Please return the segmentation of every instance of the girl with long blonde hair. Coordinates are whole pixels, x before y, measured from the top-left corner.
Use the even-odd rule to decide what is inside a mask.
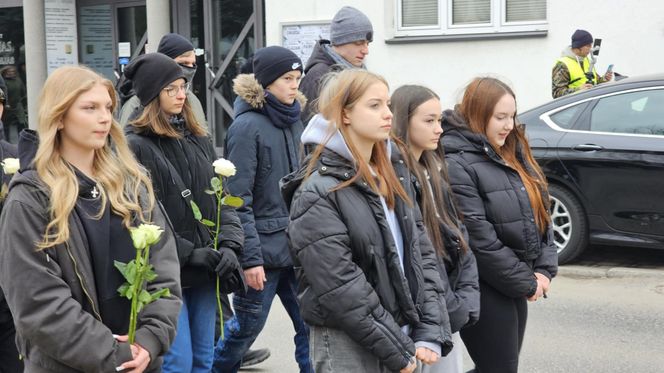
[[[116,107],[116,96],[111,82],[86,67],[60,67],[50,75],[43,88],[39,101],[38,131],[22,131],[19,144],[20,171],[12,180],[0,222],[0,282],[15,320],[18,348],[24,359],[26,372],[53,370],[68,372],[127,370],[133,372],[160,370],[160,358],[173,340],[180,303],[179,273],[173,235],[164,214],[155,204],[150,181],[133,157],[120,128],[111,115]],[[149,258],[159,277],[148,285],[148,289],[169,288],[172,295],[148,304],[139,315],[136,342],[130,346],[127,342],[130,303],[116,292],[124,280],[113,261],[128,262],[136,256],[128,228],[150,221],[166,229],[160,242],[152,247]]]
[[[282,192],[290,205],[289,243],[299,282],[299,299],[303,317],[310,327],[311,358],[316,372],[341,372],[352,371],[375,372],[413,372],[419,362],[432,364],[447,350],[450,333],[445,304],[441,296],[443,284],[437,271],[435,253],[423,227],[421,217],[409,197],[410,183],[400,181],[391,165],[389,137],[392,123],[387,82],[382,77],[363,70],[345,70],[330,76],[324,85],[319,100],[320,114],[311,120],[302,136],[303,145],[315,148],[300,170],[285,179]]]

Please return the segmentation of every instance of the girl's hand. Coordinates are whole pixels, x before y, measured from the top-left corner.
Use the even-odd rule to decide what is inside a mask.
[[[417,367],[416,359],[413,358],[407,367],[404,368],[400,370],[400,373],[410,373],[414,372]]]
[[[424,363],[424,364],[431,365],[437,362],[439,358],[439,356],[436,352],[429,349],[425,347],[418,347],[416,350],[416,358]]]
[[[142,373],[146,369],[150,362],[150,356],[147,350],[146,350],[139,345],[135,343],[130,346],[133,359],[124,363],[115,369],[118,371],[126,371],[126,373]],[[113,335],[117,340],[121,342],[128,342],[128,335]]]

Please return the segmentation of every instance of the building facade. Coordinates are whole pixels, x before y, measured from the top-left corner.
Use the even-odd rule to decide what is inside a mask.
[[[423,84],[435,90],[441,97],[444,107],[451,107],[459,100],[463,87],[476,75],[489,75],[506,80],[514,87],[520,112],[551,99],[551,70],[562,49],[570,44],[570,38],[575,29],[585,29],[603,41],[596,68],[602,75],[610,64],[614,64],[614,71],[630,76],[661,72],[664,50],[664,3],[658,0],[630,1],[610,0],[606,1],[592,0],[580,3],[573,0],[303,0],[288,0],[289,7],[283,6],[284,0],[265,0],[266,45],[290,43],[290,31],[294,25],[306,26],[328,24],[338,9],[345,5],[356,7],[369,16],[374,26],[374,37],[366,63],[369,69],[386,77],[393,89],[405,83]]]

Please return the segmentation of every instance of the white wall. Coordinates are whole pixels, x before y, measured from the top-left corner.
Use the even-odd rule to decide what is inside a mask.
[[[345,5],[356,7],[368,15],[374,25],[374,41],[371,45],[367,63],[369,69],[386,77],[393,89],[403,84],[410,83],[427,85],[439,94],[445,107],[450,107],[460,99],[463,88],[475,75],[489,75],[501,78],[511,84],[515,90],[520,111],[550,100],[551,68],[563,48],[570,43],[570,35],[578,28],[589,30],[594,37],[604,39],[596,70],[603,75],[609,64],[614,63],[614,71],[631,76],[664,72],[664,0],[590,0],[583,2],[571,0],[551,0],[547,1],[548,35],[543,37],[470,41],[442,41],[406,44],[386,44],[384,40],[393,38],[395,0],[265,0],[266,45],[281,45],[280,23],[316,20],[331,20],[338,9]]]

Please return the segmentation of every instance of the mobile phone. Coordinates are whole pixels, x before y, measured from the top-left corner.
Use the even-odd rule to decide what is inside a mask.
[[[597,56],[599,53],[602,42],[602,39],[598,38],[596,39],[594,39],[594,43],[592,48],[593,54],[593,55]]]
[[[607,73],[609,73],[613,71],[614,64],[611,64],[608,66]]]

